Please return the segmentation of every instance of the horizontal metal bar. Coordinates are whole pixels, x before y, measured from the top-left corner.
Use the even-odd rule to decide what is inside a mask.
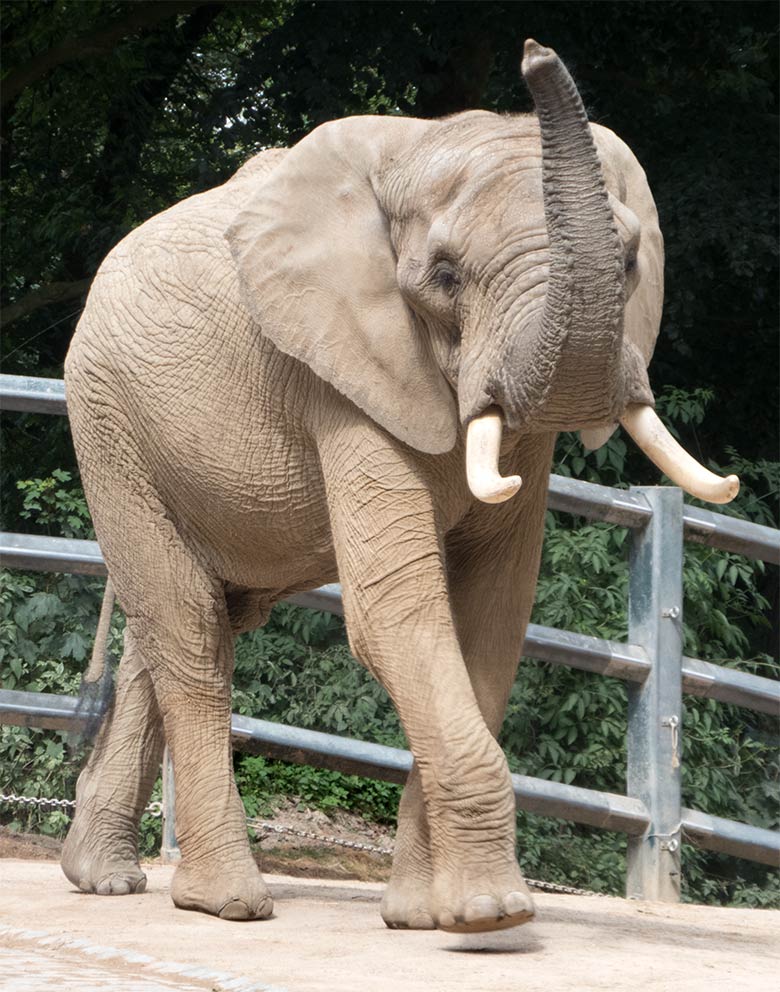
[[[652,511],[644,499],[628,490],[619,490],[557,475],[551,475],[548,492],[548,509],[555,510],[633,528],[643,527],[652,518]]]
[[[234,714],[232,718],[233,746],[238,750],[277,759],[304,764],[401,784],[405,782],[412,765],[411,752],[400,749]]]
[[[408,751],[254,719],[234,714],[232,720],[233,742],[237,749],[295,762],[300,762],[399,783],[404,781],[413,761]],[[533,813],[556,816],[576,822],[633,835],[640,835],[650,824],[643,803],[623,796],[513,774],[513,784],[519,808]],[[772,865],[780,863],[780,836],[771,831],[683,808],[682,826],[685,838],[701,847]],[[79,730],[84,723],[76,716],[76,697],[5,690],[0,690],[0,723],[61,730]]]
[[[232,724],[234,744],[238,749],[261,753],[267,756],[400,783],[404,782],[412,764],[412,754],[408,751],[234,715]],[[525,811],[558,817],[601,828],[631,834],[641,834],[649,826],[649,817],[642,803],[623,796],[591,790],[521,775],[513,775],[512,779],[518,807]]]
[[[587,825],[630,835],[642,835],[650,825],[650,817],[642,801],[617,794],[608,793],[521,775],[513,774],[512,780],[518,808],[527,812],[556,817]]]
[[[684,532],[686,539],[774,564],[780,564],[780,530],[735,517],[716,513],[709,510],[684,504],[683,511]]]
[[[528,628],[524,653],[533,658],[633,681],[642,681],[650,670],[650,663],[642,650],[634,646],[532,624]],[[106,571],[96,542],[28,535],[0,533],[0,564],[9,567],[105,575]],[[294,594],[289,599],[293,604],[343,615],[340,585],[331,583],[314,590]]]
[[[287,597],[287,601],[293,604],[338,615],[343,615],[343,608],[341,596],[341,588],[339,584],[327,584],[314,590],[298,593]]]
[[[775,564],[780,564],[780,530],[743,519],[684,504],[683,509],[683,522],[684,536],[688,540]],[[652,515],[652,510],[638,493],[614,489],[556,475],[551,475],[548,494],[548,508],[633,528],[643,527]]]
[[[9,725],[58,730],[79,731],[84,727],[84,720],[76,715],[77,698],[72,696],[33,692],[0,689],[0,725]]]
[[[643,649],[638,646],[594,637],[529,623],[522,654],[532,658],[629,681],[642,682],[647,676],[651,668],[651,663]]]
[[[647,677],[651,664],[644,651],[637,646],[531,624],[528,628],[523,653],[528,657],[633,682],[641,682]],[[105,576],[106,570],[97,542],[32,535],[0,533],[0,566]],[[683,691],[764,712],[776,713],[780,704],[780,682],[691,658],[685,658],[683,666]],[[290,596],[289,601],[299,605],[341,615],[343,611],[339,584],[332,584]]]
[[[630,490],[619,490],[553,474],[549,481],[548,508],[634,528],[643,527],[653,514],[651,509],[641,495]],[[685,504],[683,514],[685,537],[691,540],[780,565],[780,531],[748,521]],[[63,380],[24,376],[0,375],[0,409],[31,412],[66,414],[65,385]]]
[[[761,676],[697,659],[684,657],[682,667],[682,683],[684,692],[693,695],[715,699],[719,701],[778,716],[780,712],[780,682]]]
[[[70,572],[76,574],[106,575],[107,571],[98,543],[94,541],[3,532],[0,532],[0,567],[17,568],[36,571]]]
[[[270,757],[398,783],[404,782],[412,765],[412,756],[409,751],[233,714],[232,720],[233,744],[237,749]],[[649,818],[641,802],[622,796],[514,774],[512,779],[518,807],[529,812],[553,816],[601,828],[631,834],[641,834],[649,826]],[[84,721],[76,715],[76,697],[5,690],[0,690],[0,723],[52,729],[79,731]]]
[[[780,833],[692,810],[683,807],[682,814],[682,829],[684,838],[697,846],[705,849],[719,852],[780,868]]]
[[[0,410],[67,415],[64,380],[22,376],[4,375],[0,376]]]

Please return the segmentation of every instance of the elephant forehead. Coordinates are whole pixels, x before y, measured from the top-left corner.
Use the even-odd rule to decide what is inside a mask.
[[[467,185],[448,203],[435,212],[429,229],[428,248],[431,254],[448,254],[478,268],[493,261],[497,255],[514,250],[523,251],[531,244],[537,247],[547,247],[547,237],[542,190],[541,165],[533,167],[527,164],[521,168],[514,162],[505,162],[504,166],[480,177],[482,181]]]

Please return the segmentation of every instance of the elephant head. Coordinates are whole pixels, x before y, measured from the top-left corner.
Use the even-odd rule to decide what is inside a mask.
[[[434,121],[389,117],[355,117],[321,125],[286,154],[227,231],[246,305],[278,349],[304,362],[400,440],[421,451],[439,455],[454,446],[459,422],[466,426],[467,477],[474,496],[491,503],[507,499],[520,487],[520,477],[504,479],[497,472],[502,430],[533,432],[581,429],[589,447],[603,443],[619,420],[657,465],[691,494],[724,503],[736,494],[738,481],[712,475],[677,446],[656,417],[646,371],[658,330],[663,294],[663,246],[655,208],[643,171],[628,148],[611,131],[590,126],[572,78],[554,52],[528,40],[521,69],[536,105],[537,115],[501,116],[477,110]]]

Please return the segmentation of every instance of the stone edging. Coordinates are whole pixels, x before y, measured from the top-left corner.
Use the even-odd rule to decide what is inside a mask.
[[[0,924],[0,938],[23,943],[34,944],[42,949],[67,951],[102,961],[118,960],[127,965],[136,966],[151,975],[183,977],[207,984],[209,989],[215,992],[290,992],[290,990],[204,967],[188,965],[180,962],[160,960],[144,954],[111,946],[93,944],[86,940],[53,934],[47,931],[16,928]]]

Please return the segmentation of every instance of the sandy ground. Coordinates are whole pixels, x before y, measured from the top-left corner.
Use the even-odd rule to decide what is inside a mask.
[[[424,992],[544,992],[604,990],[714,992],[763,992],[775,988],[780,970],[780,912],[632,903],[620,899],[538,894],[538,920],[521,928],[484,937],[386,930],[378,913],[381,884],[268,876],[276,902],[276,915],[271,920],[237,924],[175,909],[168,896],[172,867],[148,865],[149,887],[145,895],[108,898],[77,894],[52,862],[9,859],[0,861],[0,987],[13,992],[77,988],[82,992],[155,992],[199,989],[280,992]]]

